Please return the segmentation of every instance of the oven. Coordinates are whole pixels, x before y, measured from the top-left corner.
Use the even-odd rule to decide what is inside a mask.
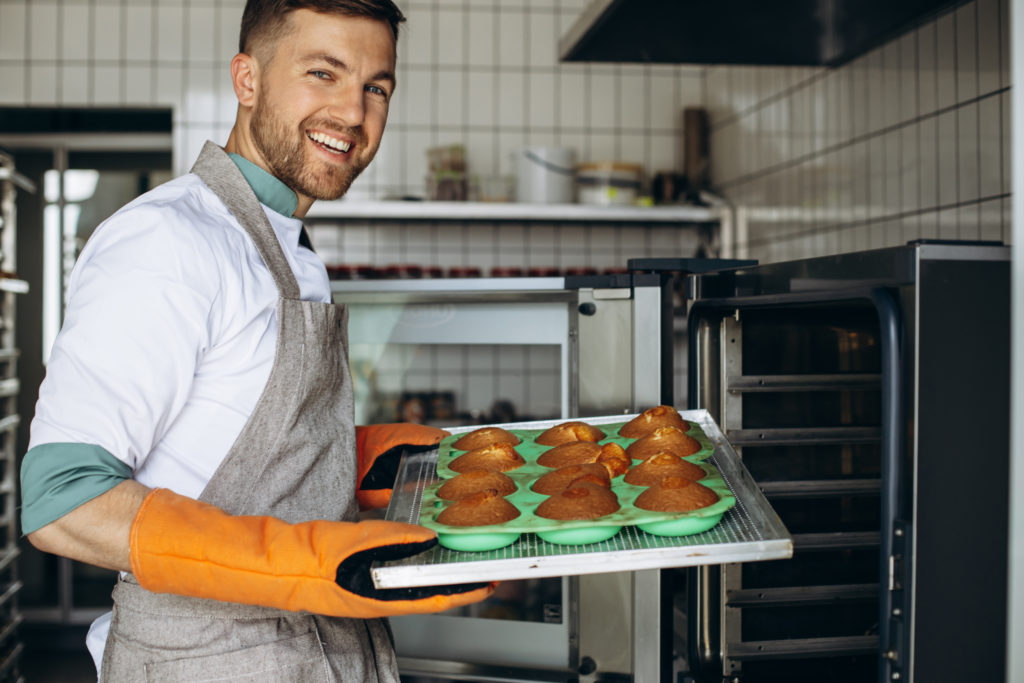
[[[412,420],[443,427],[629,413],[657,403],[661,390],[660,337],[646,332],[659,327],[662,314],[659,278],[621,274],[603,276],[333,281],[334,301],[347,304],[349,312],[349,354],[355,388],[357,423]],[[657,570],[576,576],[549,576],[501,582],[495,595],[483,603],[441,614],[399,617],[391,620],[404,681],[472,680],[485,681],[634,680],[645,680],[658,664],[662,635],[660,621],[636,616],[658,613],[661,592]],[[610,616],[619,627],[610,631],[605,625]]]
[[[680,588],[671,598],[684,625],[676,630],[675,654],[692,680],[741,682],[998,681],[1005,679],[1009,422],[1009,248],[998,244],[916,242],[903,247],[693,275],[685,280],[688,297],[688,403],[711,413],[792,535],[795,550],[792,559],[665,571]]]

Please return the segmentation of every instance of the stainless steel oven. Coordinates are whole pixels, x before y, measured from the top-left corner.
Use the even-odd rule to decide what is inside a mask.
[[[657,403],[661,393],[661,338],[655,333],[661,322],[661,288],[657,276],[612,275],[583,277],[337,281],[332,285],[335,301],[349,305],[350,363],[356,385],[357,422],[411,420],[446,426],[631,413]],[[658,570],[502,582],[495,597],[479,605],[444,614],[392,619],[403,676],[413,680],[536,681],[657,679],[662,633],[657,615],[661,593]]]
[[[1005,679],[1009,410],[1009,248],[997,244],[915,243],[904,247],[696,275],[689,278],[689,405],[710,411],[792,534],[795,552],[791,560],[692,569],[662,582],[680,587],[671,598],[680,614],[674,653],[689,676],[698,681],[840,681],[1000,681]]]

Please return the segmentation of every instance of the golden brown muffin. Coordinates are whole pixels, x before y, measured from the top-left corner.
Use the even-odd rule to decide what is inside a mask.
[[[595,462],[602,452],[602,447],[591,441],[574,441],[559,445],[546,451],[539,456],[537,463],[545,467],[558,468],[578,464],[591,463]]]
[[[610,489],[610,477],[605,467],[596,463],[585,463],[566,466],[545,474],[537,479],[531,487],[533,491],[545,495],[554,495],[566,489],[578,481],[586,481]]]
[[[443,510],[437,518],[438,523],[454,526],[485,526],[502,523],[517,518],[521,512],[494,489],[489,489],[472,494],[454,502]]]
[[[683,457],[694,454],[702,448],[700,442],[674,427],[660,427],[650,434],[637,440],[626,449],[627,454],[634,460],[643,460],[658,453],[667,452]]]
[[[499,443],[480,448],[467,452],[453,460],[449,466],[451,470],[461,473],[477,470],[504,472],[516,469],[522,466],[525,462],[521,455],[508,443]]]
[[[713,490],[700,484],[681,477],[667,477],[658,484],[647,489],[638,496],[635,502],[635,506],[642,509],[661,512],[682,513],[706,507],[718,502],[719,497]]]
[[[683,459],[676,455],[669,453],[659,453],[649,457],[631,469],[624,478],[625,483],[641,486],[653,486],[669,476],[681,477],[691,481],[697,481],[706,476],[706,472],[700,467]]]
[[[601,448],[601,452],[597,459],[597,463],[602,465],[608,470],[610,477],[614,478],[623,474],[628,470],[631,464],[631,460],[621,445],[613,442],[605,443]]]
[[[448,480],[438,489],[437,494],[439,498],[451,501],[458,500],[474,493],[485,490],[492,489],[496,490],[499,495],[506,496],[517,491],[516,485],[510,477],[498,471],[472,470]]]
[[[587,520],[599,518],[617,511],[620,507],[617,497],[612,491],[601,486],[588,482],[580,482],[545,500],[536,509],[536,514],[541,517],[558,520]]]
[[[550,428],[537,437],[536,443],[543,445],[556,446],[565,443],[577,441],[597,442],[605,437],[605,433],[596,427],[592,426],[580,421],[569,421]]]
[[[659,405],[646,410],[620,428],[619,435],[628,438],[639,438],[649,434],[659,427],[673,426],[685,432],[689,429],[689,425],[672,406]]]
[[[454,449],[468,451],[499,443],[507,443],[513,445],[518,445],[521,441],[517,436],[500,427],[485,427],[467,433],[462,436],[451,445]]]

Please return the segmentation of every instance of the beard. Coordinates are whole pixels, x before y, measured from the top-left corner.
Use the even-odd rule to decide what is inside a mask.
[[[338,129],[336,124],[325,121],[318,122],[311,118],[304,120],[297,129],[292,129],[282,120],[276,116],[271,107],[256,103],[250,123],[250,132],[256,147],[268,165],[272,174],[297,193],[319,200],[333,200],[341,197],[372,159],[375,151],[366,149],[366,135],[361,127]],[[309,159],[304,145],[307,138],[305,131],[311,128],[335,132],[353,140],[352,150],[345,155],[350,162],[344,165],[331,165],[320,159]],[[356,156],[357,150],[364,150],[362,155]]]

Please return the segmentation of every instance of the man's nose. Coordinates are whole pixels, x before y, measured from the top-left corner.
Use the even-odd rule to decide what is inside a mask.
[[[364,122],[365,112],[364,89],[360,87],[347,87],[340,91],[328,106],[327,111],[329,117],[345,126],[352,127],[359,126]]]

